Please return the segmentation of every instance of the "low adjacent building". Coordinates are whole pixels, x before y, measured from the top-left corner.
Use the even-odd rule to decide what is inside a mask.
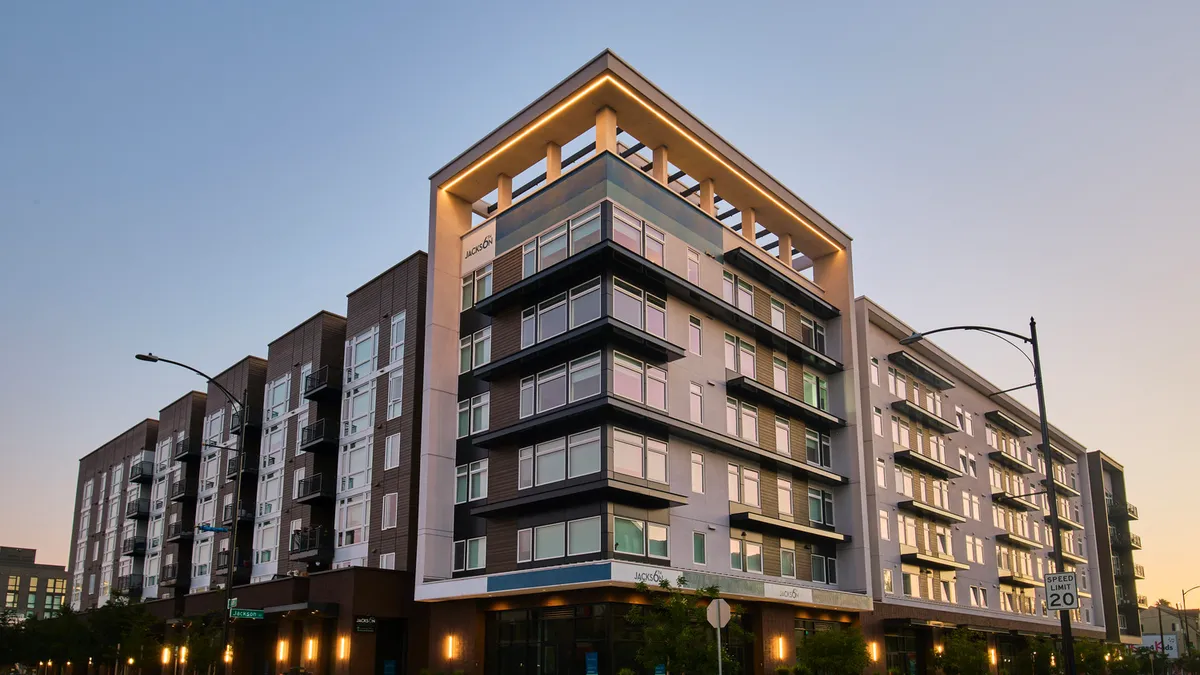
[[[0,580],[6,583],[3,610],[20,619],[47,618],[56,615],[66,604],[69,575],[64,567],[36,561],[36,549],[0,546]]]

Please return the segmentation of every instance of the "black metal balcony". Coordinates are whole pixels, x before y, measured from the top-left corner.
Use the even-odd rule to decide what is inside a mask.
[[[1143,564],[1133,564],[1132,575],[1134,579],[1145,579],[1145,572]]]
[[[180,521],[176,521],[168,524],[166,532],[165,542],[176,542],[193,539],[194,535],[193,527]]]
[[[294,502],[300,504],[310,504],[314,505],[330,503],[334,500],[334,488],[333,481],[326,481],[321,473],[299,481],[297,492],[294,496]]]
[[[243,415],[245,418],[245,425],[248,431],[253,432],[261,427],[261,416],[260,412],[251,407],[234,410],[231,416],[229,434],[235,436],[241,435]]]
[[[146,520],[149,518],[150,506],[150,502],[149,498],[141,498],[134,500],[128,501],[126,505],[125,515],[126,519],[137,520]]]
[[[234,520],[234,508],[233,504],[223,505],[222,520],[222,524],[228,526],[232,524]],[[239,509],[239,522],[252,522],[254,519],[254,512],[244,506]]]
[[[131,556],[141,556],[145,554],[147,541],[145,536],[132,536],[124,539],[122,543],[122,555]]]
[[[335,423],[327,423],[326,419],[322,418],[302,429],[298,446],[299,451],[316,453],[336,451],[338,440]]]
[[[231,458],[226,461],[226,479],[231,480],[236,479],[239,465],[239,459],[244,474],[248,477],[252,477],[257,475],[259,466],[259,458],[256,456],[248,455],[244,454],[237,457]]]
[[[192,441],[192,439],[185,438],[176,443],[173,459],[177,461],[199,461],[201,454],[201,450],[199,444]]]
[[[338,400],[341,394],[340,378],[330,376],[330,367],[326,365],[307,375],[303,383],[302,397],[310,401],[317,401]]]
[[[333,556],[333,540],[332,533],[320,526],[302,529],[291,533],[289,543],[289,552],[291,561],[305,562],[311,565],[328,565]]]
[[[129,574],[116,577],[113,589],[122,594],[133,596],[140,595],[144,585],[144,576],[141,574]]]
[[[1136,550],[1142,550],[1142,540],[1140,535],[1130,533],[1129,538],[1129,545],[1131,549]]]
[[[1108,514],[1111,520],[1138,520],[1138,510],[1136,506],[1130,503],[1113,501],[1108,503]]]
[[[134,462],[130,467],[129,474],[129,480],[134,483],[147,484],[153,482],[154,472],[154,463],[151,461]]]
[[[168,494],[169,500],[174,502],[191,501],[195,500],[197,492],[197,487],[195,481],[185,479],[172,482]]]
[[[176,563],[171,563],[162,566],[159,581],[159,586],[172,587],[186,586],[189,582],[188,575],[186,571],[187,567]]]

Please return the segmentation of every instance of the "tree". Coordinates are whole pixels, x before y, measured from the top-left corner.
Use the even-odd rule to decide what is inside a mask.
[[[1106,675],[1106,659],[1107,649],[1104,644],[1091,640],[1082,640],[1076,639],[1074,643],[1075,647],[1075,657],[1077,672],[1081,675]]]
[[[1055,675],[1061,671],[1059,665],[1061,658],[1057,653],[1056,646],[1053,640],[1043,636],[1027,638],[1025,648],[1015,654],[1012,672],[1021,674],[1030,673],[1037,675]]]
[[[942,652],[935,657],[935,663],[944,675],[978,675],[989,671],[987,648],[985,638],[977,633],[961,628],[949,632],[944,639]]]
[[[698,589],[693,593],[685,593],[686,579],[681,575],[673,585],[665,578],[653,590],[644,583],[639,583],[637,589],[643,593],[651,593],[651,605],[633,607],[626,616],[627,622],[643,630],[644,642],[637,654],[637,660],[645,669],[652,671],[661,663],[670,675],[708,675],[717,673],[717,653],[715,630],[707,623],[706,612],[708,603],[719,598],[719,590],[716,586]],[[732,609],[733,617],[727,626],[729,642],[742,642],[750,637],[741,625],[741,610],[735,605]],[[728,650],[728,643],[723,641],[721,653],[724,674],[737,675],[740,664],[735,661]]]
[[[188,648],[187,665],[189,671],[197,673],[210,673],[223,666],[224,648],[222,641],[222,625],[223,617],[220,613],[215,612],[190,619],[184,627],[183,644]]]
[[[1117,649],[1110,653],[1110,658],[1107,664],[1109,675],[1141,675],[1151,672],[1150,655],[1150,649],[1137,648],[1128,650]]]
[[[807,636],[799,649],[796,672],[801,675],[858,675],[870,665],[866,642],[858,629],[834,629],[815,632]]]

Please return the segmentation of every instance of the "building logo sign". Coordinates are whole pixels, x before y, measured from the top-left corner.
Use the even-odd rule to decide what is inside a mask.
[[[462,250],[461,265],[461,274],[464,276],[492,262],[495,257],[495,221],[493,221],[474,229],[463,237],[461,241]]]
[[[657,585],[668,579],[661,571],[656,570],[652,572],[639,571],[634,573],[634,579],[636,582],[640,582]]]
[[[354,616],[354,631],[360,633],[374,633],[376,629],[376,616],[361,616]]]

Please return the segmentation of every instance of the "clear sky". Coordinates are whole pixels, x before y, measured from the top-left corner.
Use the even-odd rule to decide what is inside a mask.
[[[267,343],[321,308],[344,313],[346,293],[426,243],[429,174],[608,46],[855,238],[856,288],[918,328],[976,321],[1020,330],[1033,313],[1042,329],[1050,419],[1075,438],[1124,462],[1144,541],[1142,593],[1178,602],[1180,588],[1200,584],[1196,478],[1200,471],[1193,403],[1198,376],[1195,206],[1200,184],[1200,2],[1067,2],[1055,3],[729,3],[425,3],[440,9],[412,11],[395,2],[7,3],[0,5],[0,480],[0,544],[39,547],[43,561],[67,563],[77,459],[202,382],[182,371],[133,361],[134,352],[150,350],[216,372],[249,353],[265,356]],[[1027,365],[1010,348],[982,335],[952,335],[939,342],[999,385],[1027,382]]]

